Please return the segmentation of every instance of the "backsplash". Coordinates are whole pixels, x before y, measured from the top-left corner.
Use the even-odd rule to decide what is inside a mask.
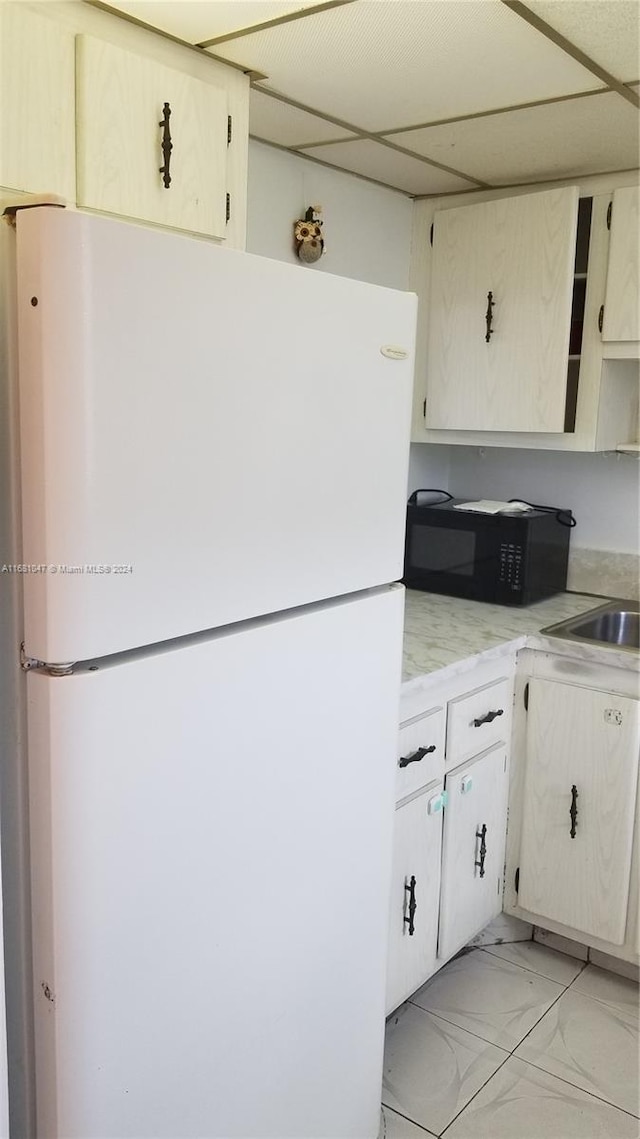
[[[637,554],[593,549],[585,549],[573,546],[570,550],[568,578],[567,586],[569,590],[627,599],[640,599],[640,558]]]

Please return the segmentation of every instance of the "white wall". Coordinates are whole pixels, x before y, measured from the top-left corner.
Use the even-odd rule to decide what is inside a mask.
[[[399,289],[408,289],[410,246],[413,204],[407,196],[259,142],[251,141],[249,147],[247,251],[298,264],[303,272],[323,271]],[[294,251],[293,226],[309,206],[321,206],[324,223],[325,252],[320,261],[311,266],[303,266]]]
[[[334,170],[259,142],[250,141],[249,152],[247,251],[298,264],[302,272],[324,271],[404,290],[409,288],[410,256],[413,202],[403,194],[383,188],[343,172]],[[326,248],[321,260],[312,266],[302,266],[293,248],[293,224],[310,205],[322,205]],[[423,445],[410,448],[409,491],[421,486],[446,486],[448,475],[447,447]]]
[[[640,464],[637,458],[625,455],[546,452],[490,448],[452,447],[448,489],[457,497],[505,499],[520,498],[542,505],[556,505],[573,509],[578,524],[572,532],[571,545],[576,548],[638,553],[640,498],[639,484]]]

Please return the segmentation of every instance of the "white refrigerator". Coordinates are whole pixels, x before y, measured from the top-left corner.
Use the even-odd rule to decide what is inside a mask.
[[[37,1139],[375,1139],[378,1132],[384,1022],[385,961],[403,608],[401,578],[416,297],[123,222],[43,205],[17,214],[17,291],[21,474],[23,665],[27,707]]]

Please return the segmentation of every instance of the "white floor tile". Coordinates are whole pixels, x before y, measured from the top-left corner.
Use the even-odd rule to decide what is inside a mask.
[[[422,987],[411,999],[412,1003],[508,1051],[514,1049],[563,991],[563,986],[482,950],[474,951],[454,959]]]
[[[528,969],[562,985],[569,985],[583,969],[584,962],[532,941],[511,944],[487,946],[485,951]]]
[[[638,1139],[638,1121],[631,1116],[515,1058],[510,1058],[445,1132],[444,1139]]]
[[[436,1139],[431,1133],[409,1121],[387,1107],[382,1107],[381,1121],[378,1139]]]
[[[638,1114],[640,1110],[638,1076],[639,1044],[638,1018],[634,1012],[583,995],[571,987],[535,1027],[515,1052],[516,1057],[534,1064],[548,1072],[631,1113]]]
[[[473,938],[469,944],[474,947],[532,940],[533,926],[529,923],[507,914],[502,913],[495,918],[478,934]]]
[[[437,1134],[443,1130],[506,1059],[507,1053],[469,1033],[434,1016],[408,1003],[387,1024],[382,1097],[383,1103],[420,1125]]]
[[[631,1011],[637,1014],[640,1000],[640,992],[638,984],[631,980],[589,964],[572,985],[572,989],[619,1008]]]

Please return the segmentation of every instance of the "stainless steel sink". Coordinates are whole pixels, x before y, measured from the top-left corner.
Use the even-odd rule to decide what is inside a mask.
[[[636,652],[640,647],[640,606],[638,602],[625,600],[614,600],[591,610],[541,630],[542,634],[570,641],[610,646]]]

